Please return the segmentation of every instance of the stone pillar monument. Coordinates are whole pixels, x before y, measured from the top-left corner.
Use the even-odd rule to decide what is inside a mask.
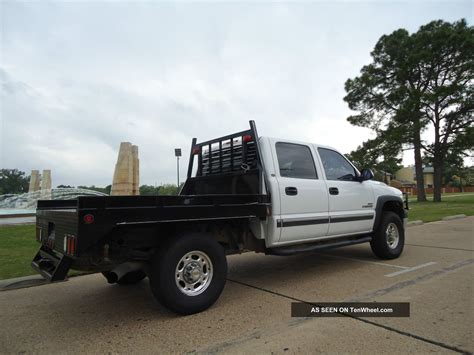
[[[37,170],[33,170],[31,171],[29,189],[28,191],[29,193],[34,192],[40,190],[40,178],[39,171]]]
[[[51,199],[51,190],[52,186],[51,175],[51,170],[43,170],[42,174],[41,185],[41,197],[44,199]]]
[[[42,174],[41,185],[41,190],[51,190],[52,183],[51,180],[51,170],[43,170]]]
[[[114,173],[111,191],[111,195],[138,195],[139,193],[138,186],[139,188],[139,170],[138,147],[128,142],[121,142],[118,157]]]
[[[133,195],[139,195],[139,163],[138,150],[138,146],[134,145],[132,147],[132,152],[133,172]]]

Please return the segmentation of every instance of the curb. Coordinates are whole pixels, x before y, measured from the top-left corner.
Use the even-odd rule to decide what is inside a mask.
[[[421,220],[416,220],[407,222],[407,227],[417,226],[422,225],[428,223],[434,223],[444,221],[448,221],[466,218],[467,217],[465,214],[462,214],[458,215],[448,216],[441,218],[443,219],[429,222],[425,222]]]
[[[42,285],[49,282],[40,275],[31,275],[29,276],[19,277],[10,279],[0,280],[0,291],[4,291],[16,289]]]
[[[16,213],[18,214],[4,214],[0,215],[0,219],[5,218],[13,218],[30,217],[35,217],[36,215],[36,213],[30,213],[20,214]]]
[[[19,222],[17,223],[0,223],[0,227],[9,226],[19,226],[30,225],[34,225],[37,223],[35,222]]]
[[[421,220],[414,220],[416,221],[411,221],[407,222],[407,227],[422,225],[425,223]]]
[[[57,281],[51,282],[45,279],[39,274],[20,277],[0,280],[0,292],[18,289],[44,285],[55,283],[53,284],[65,282],[73,278],[89,275],[93,274],[93,272],[89,273],[85,273],[80,274],[68,275],[66,279],[61,281]]]
[[[458,215],[449,216],[442,218],[442,220],[447,221],[459,219],[466,218],[466,215],[465,214],[462,214]]]

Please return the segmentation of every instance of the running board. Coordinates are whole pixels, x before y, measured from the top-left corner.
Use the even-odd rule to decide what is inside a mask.
[[[316,251],[333,248],[346,246],[369,242],[371,241],[372,237],[368,236],[359,237],[348,239],[328,240],[310,244],[306,244],[286,247],[282,247],[272,248],[266,249],[265,253],[269,255],[273,255],[286,256],[302,253]]]

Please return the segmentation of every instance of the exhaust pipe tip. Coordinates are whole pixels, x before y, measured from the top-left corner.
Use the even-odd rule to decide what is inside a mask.
[[[108,283],[112,284],[116,283],[123,277],[128,274],[132,272],[135,272],[140,270],[144,270],[145,266],[144,263],[140,262],[128,262],[121,264],[112,270],[111,270],[104,274],[108,282]]]
[[[118,279],[118,275],[114,272],[112,271],[110,271],[104,274],[105,278],[106,276],[107,281],[109,284],[113,284],[117,282],[119,278]]]

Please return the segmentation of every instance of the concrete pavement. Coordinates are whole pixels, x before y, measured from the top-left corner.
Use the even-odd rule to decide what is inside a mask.
[[[186,317],[177,316],[167,311],[154,301],[146,280],[132,287],[110,286],[100,274],[72,278],[67,282],[9,291],[0,292],[0,353],[169,353],[173,352],[186,353],[309,353],[320,352],[343,353],[400,353],[413,352],[458,353],[474,351],[472,327],[473,317],[473,283],[474,275],[473,234],[474,216],[460,220],[436,222],[408,228],[404,253],[399,259],[388,261],[375,259],[368,245],[360,245],[314,254],[288,257],[266,256],[252,253],[229,257],[229,273],[226,288],[217,303],[206,312]],[[411,318],[290,318],[290,303],[296,300],[311,302],[370,301],[389,301],[411,302]]]

